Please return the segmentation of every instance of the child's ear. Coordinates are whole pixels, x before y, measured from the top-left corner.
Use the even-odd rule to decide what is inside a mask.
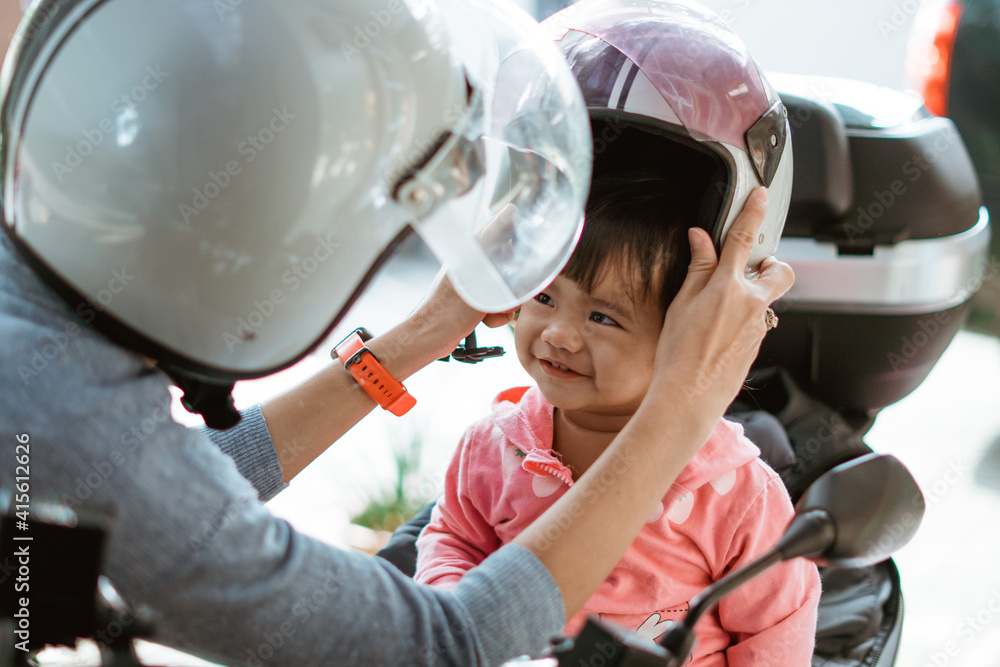
[[[509,325],[513,328],[515,325],[520,311],[520,307],[516,309],[506,313],[508,320]]]

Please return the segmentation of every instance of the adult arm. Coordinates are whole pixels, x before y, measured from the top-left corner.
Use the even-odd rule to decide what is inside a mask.
[[[272,441],[265,418],[259,405],[253,405],[241,411],[241,421],[234,427],[227,430],[216,430],[201,426],[193,430],[208,438],[234,461],[240,474],[254,485],[261,502],[267,502],[289,485],[285,479],[278,454]]]
[[[284,481],[289,481],[373,409],[377,405],[340,364],[333,364],[300,385],[264,403],[262,409],[283,471]],[[401,381],[433,361],[446,356],[483,320],[489,327],[507,323],[507,316],[498,314],[485,315],[470,308],[460,299],[446,279],[439,279],[429,296],[409,317],[387,332],[369,341],[367,345],[391,375]]]
[[[232,460],[202,434],[169,420],[169,395],[165,378],[144,364],[141,358],[116,346],[84,325],[13,256],[4,236],[0,237],[0,386],[0,435],[10,444],[18,434],[30,442],[32,501],[55,501],[96,512],[113,506],[117,515],[106,547],[104,572],[128,600],[151,609],[156,640],[224,664],[395,664],[404,659],[416,664],[494,664],[523,652],[539,651],[565,621],[559,592],[547,570],[525,548],[501,548],[450,592],[416,585],[382,560],[340,550],[300,534],[270,514]],[[0,466],[0,486],[13,486],[13,445],[0,450],[11,458]]]

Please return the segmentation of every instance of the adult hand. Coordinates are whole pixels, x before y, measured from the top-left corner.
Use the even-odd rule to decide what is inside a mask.
[[[264,403],[262,407],[274,445],[278,453],[285,481],[289,481],[375,407],[375,403],[343,368],[340,364],[333,363],[327,368],[297,387]],[[485,314],[470,307],[458,295],[442,271],[424,300],[410,316],[389,331],[369,341],[368,346],[391,375],[401,381],[435,360],[449,355],[464,338],[484,319],[488,326],[498,326],[508,321],[507,314]]]
[[[444,271],[441,271],[425,298],[409,318],[419,324],[425,335],[432,337],[436,358],[442,358],[451,353],[462,340],[481,322],[487,326],[493,328],[509,323],[512,317],[513,310],[502,313],[484,313],[471,307],[458,295]]]
[[[683,401],[691,414],[702,417],[701,428],[707,437],[715,423],[738,393],[767,331],[764,311],[791,287],[794,277],[791,267],[773,257],[764,260],[756,278],[747,278],[745,268],[766,212],[766,189],[758,188],[749,197],[743,210],[730,229],[718,259],[709,235],[702,229],[690,229],[692,259],[685,282],[667,312],[657,351],[653,383],[672,385],[671,397]],[[685,388],[678,397],[677,386]]]

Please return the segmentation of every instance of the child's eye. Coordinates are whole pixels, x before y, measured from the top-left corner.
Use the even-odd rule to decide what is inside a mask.
[[[590,320],[599,324],[603,324],[607,325],[618,326],[618,324],[615,320],[608,316],[602,313],[594,311],[590,316]]]
[[[534,297],[534,300],[543,305],[553,305],[553,301],[549,296],[544,293],[540,293]]]

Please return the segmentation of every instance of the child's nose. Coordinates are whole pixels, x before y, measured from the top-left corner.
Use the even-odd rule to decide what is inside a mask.
[[[542,341],[554,347],[564,349],[570,352],[579,352],[583,346],[582,338],[577,328],[571,323],[561,318],[551,320],[543,330],[541,335]]]

